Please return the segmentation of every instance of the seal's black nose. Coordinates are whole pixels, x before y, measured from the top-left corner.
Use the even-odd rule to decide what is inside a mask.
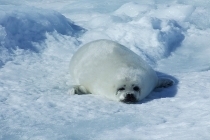
[[[137,101],[135,96],[133,95],[135,94],[128,94],[124,97],[126,98],[121,102],[129,103],[133,103]]]

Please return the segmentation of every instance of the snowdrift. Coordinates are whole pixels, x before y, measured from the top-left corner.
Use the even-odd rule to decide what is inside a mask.
[[[128,47],[135,52],[141,56],[146,60],[152,65],[156,63],[159,60],[167,57],[179,47],[185,38],[185,33],[186,28],[181,25],[181,21],[185,20],[186,16],[192,13],[193,7],[189,6],[183,7],[179,5],[172,6],[165,9],[165,7],[156,7],[153,5],[148,5],[146,4],[142,5],[134,2],[130,2],[123,5],[116,10],[109,16],[102,14],[96,14],[89,20],[85,26],[90,31],[85,34],[83,38],[84,42],[87,40],[92,40],[104,38],[109,39],[115,40]],[[173,15],[165,14],[172,10],[177,10],[185,12],[184,16],[180,18],[177,17],[175,12]]]
[[[45,47],[44,45],[40,45],[46,40],[46,33],[55,32],[62,35],[65,35],[77,38],[78,37],[85,32],[85,29],[81,27],[76,25],[70,20],[65,17],[61,14],[55,11],[42,9],[31,7],[27,7],[21,6],[17,8],[16,6],[0,6],[1,13],[0,20],[0,47],[1,45],[0,52],[0,66],[12,58],[14,54],[14,50],[21,49],[38,53],[43,51]]]

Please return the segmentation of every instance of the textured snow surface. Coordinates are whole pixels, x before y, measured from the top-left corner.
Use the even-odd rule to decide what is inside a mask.
[[[0,140],[56,140],[60,139],[73,140],[118,140],[164,140],[210,140],[210,63],[209,59],[210,49],[209,41],[210,35],[210,3],[205,0],[197,1],[150,0],[146,1],[138,0],[118,0],[114,1],[80,0],[75,1],[57,0],[46,1],[40,0],[0,0]],[[109,100],[96,95],[69,95],[69,90],[73,82],[69,72],[69,63],[73,54],[81,45],[97,39],[108,39],[116,41],[124,45],[139,55],[161,75],[167,75],[176,81],[175,85],[166,89],[158,89],[153,92],[144,100],[136,104],[125,104]]]

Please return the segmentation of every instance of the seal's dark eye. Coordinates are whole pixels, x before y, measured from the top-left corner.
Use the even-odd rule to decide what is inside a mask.
[[[137,86],[136,86],[134,87],[133,88],[134,91],[139,91],[141,89]]]
[[[119,88],[118,91],[122,91],[126,89],[123,87],[121,88]]]

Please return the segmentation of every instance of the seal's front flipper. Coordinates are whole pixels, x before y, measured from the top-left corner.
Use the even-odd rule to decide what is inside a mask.
[[[76,94],[80,95],[85,94],[89,94],[89,93],[84,86],[79,85],[75,85],[71,87],[73,88],[70,90],[70,94]]]
[[[168,78],[164,78],[162,77],[158,79],[158,83],[156,87],[157,88],[166,88],[173,85],[174,83],[174,81]]]

